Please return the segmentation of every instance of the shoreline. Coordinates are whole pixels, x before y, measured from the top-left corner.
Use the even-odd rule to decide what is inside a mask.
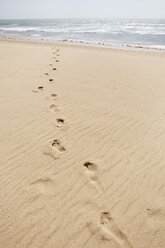
[[[127,45],[127,47],[113,47],[94,45],[84,44],[80,42],[79,44],[71,43],[57,42],[39,41],[28,40],[20,39],[7,38],[7,37],[4,38],[0,37],[0,42],[14,42],[26,44],[40,44],[53,46],[69,47],[93,49],[108,50],[113,51],[137,52],[142,52],[146,53],[146,52],[155,54],[156,53],[161,54],[165,54],[165,49],[146,48],[141,47],[137,48]]]

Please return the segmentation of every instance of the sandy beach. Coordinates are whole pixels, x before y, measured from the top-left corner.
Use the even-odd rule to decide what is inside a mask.
[[[165,52],[134,51],[100,48],[11,41],[0,40],[0,47],[0,138],[0,248],[165,248],[165,96]]]

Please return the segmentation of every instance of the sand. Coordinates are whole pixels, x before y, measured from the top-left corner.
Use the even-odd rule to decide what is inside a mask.
[[[139,248],[165,248],[165,96],[165,56],[164,52],[127,51],[108,49],[8,41],[0,41],[0,138],[0,248]]]

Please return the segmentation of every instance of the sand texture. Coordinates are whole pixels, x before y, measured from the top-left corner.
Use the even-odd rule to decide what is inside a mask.
[[[157,52],[153,53],[149,52],[125,51],[96,48],[18,42],[10,41],[0,41],[0,181],[0,248],[165,248],[165,54]]]

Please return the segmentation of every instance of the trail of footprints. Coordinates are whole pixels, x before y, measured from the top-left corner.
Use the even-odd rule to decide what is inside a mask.
[[[101,231],[105,234],[105,238],[107,237],[109,240],[112,239],[122,248],[132,248],[132,246],[127,237],[120,229],[118,226],[110,213],[111,212],[101,212],[100,215],[100,231]],[[104,193],[104,189],[100,181],[99,182],[98,171],[98,166],[96,163],[87,161],[83,164],[86,169],[85,170],[86,173],[91,184],[97,189],[99,193]]]
[[[60,157],[60,153],[64,152],[65,150],[64,146],[63,146],[59,140],[55,139],[55,140],[48,142],[48,145],[44,152],[44,154],[48,155],[54,158],[55,159]],[[57,100],[57,94],[55,93],[51,93],[49,97],[49,99],[51,102],[50,106],[49,107],[49,111],[54,112],[52,113],[58,112],[58,108],[55,101]],[[51,75],[51,71],[52,71],[56,71],[57,69],[54,65],[54,63],[50,63],[49,66],[51,66],[51,70],[50,72],[47,72],[44,74],[47,78],[48,76],[48,80],[50,83],[54,83],[54,78],[51,77],[49,78],[50,73]],[[59,128],[63,128],[65,122],[63,118],[57,118],[56,121],[56,127]],[[32,90],[35,93],[40,93],[44,91],[44,87],[42,86],[38,86],[38,87]],[[60,56],[59,51],[59,49],[52,53],[54,54],[52,55],[56,55],[52,57],[54,58],[55,62],[59,62],[59,59],[55,58],[58,56],[58,57]]]
[[[107,239],[112,239],[117,242],[120,247],[123,248],[132,248],[132,246],[127,238],[127,237],[120,229],[110,213],[108,212],[100,212],[100,232],[104,233],[106,238],[107,237],[109,238]],[[104,193],[104,189],[99,179],[99,168],[98,164],[92,161],[87,161],[83,163],[84,169],[84,174],[85,174],[87,178],[89,183],[96,189],[98,193]],[[47,146],[43,153],[48,156],[49,156],[54,159],[59,159],[61,156],[66,150],[60,140],[56,139],[49,141]],[[50,190],[50,186],[49,189],[47,184],[52,182],[53,181],[43,177],[38,179],[31,183],[31,185],[39,185],[36,187],[39,187],[41,192],[45,192],[44,188]],[[52,102],[49,107],[49,110],[54,113],[58,111],[57,104],[56,106],[57,94],[53,93],[49,96],[49,100]],[[63,128],[65,124],[65,120],[64,119],[59,117],[60,118],[56,118],[56,127],[59,128]],[[57,49],[55,53],[54,51],[52,59],[57,63],[60,61],[56,58],[60,56],[59,53],[59,49]],[[35,93],[40,93],[44,91],[44,87],[43,86],[39,86],[31,91]],[[44,75],[50,79],[47,80],[51,83],[54,83],[54,79],[49,77],[50,72],[49,74],[47,71]],[[50,65],[52,69],[52,71],[56,71],[57,69],[52,62]]]

